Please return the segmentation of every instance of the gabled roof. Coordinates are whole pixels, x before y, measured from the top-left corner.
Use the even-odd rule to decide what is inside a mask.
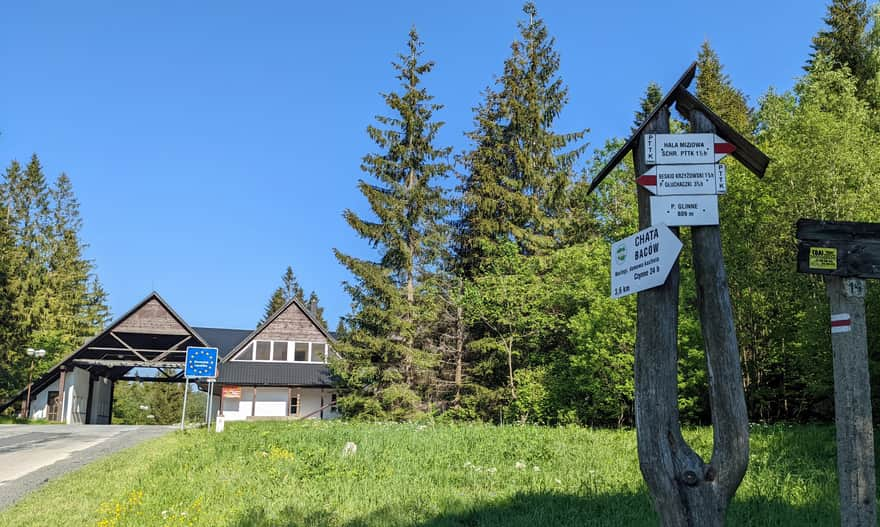
[[[623,160],[624,156],[632,150],[647,125],[662,108],[668,108],[674,101],[678,110],[684,115],[695,109],[703,113],[715,127],[718,135],[736,147],[731,155],[759,177],[763,177],[770,159],[719,117],[687,90],[696,73],[697,63],[693,62],[682,76],[664,96],[656,107],[636,130],[622,147],[592,180],[588,192],[591,193],[614,168]]]
[[[218,348],[218,352],[221,359],[229,354],[232,350],[253,332],[250,330],[219,328],[196,327],[195,329],[207,342],[208,346],[214,347]]]
[[[292,298],[267,319],[264,323],[251,332],[242,340],[222,359],[221,363],[227,363],[246,345],[259,335],[260,332],[290,308],[295,307],[301,311],[310,321],[325,337],[331,344],[337,342],[333,336],[315,317],[302,303],[295,298]]]
[[[104,330],[88,340],[80,347],[60,361],[33,383],[31,393],[37,393],[53,382],[60,374],[60,368],[75,358],[79,354],[88,348],[94,342],[106,336],[135,313],[151,301],[155,300],[194,338],[204,346],[208,345],[206,341],[175,312],[170,306],[157,292],[153,291],[145,298],[131,309],[108,325]],[[0,406],[0,412],[19,399],[26,396],[27,388],[25,386],[20,392]]]

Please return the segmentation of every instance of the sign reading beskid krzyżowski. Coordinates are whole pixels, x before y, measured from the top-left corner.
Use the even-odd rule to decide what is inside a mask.
[[[725,165],[717,163],[715,164],[674,165],[656,165],[650,168],[642,175],[636,179],[637,183],[656,195],[698,195],[721,194],[726,193],[726,170]]]
[[[611,245],[611,297],[617,298],[662,285],[665,281],[682,247],[682,243],[669,228],[662,224],[649,227]]]
[[[734,146],[713,133],[691,133],[689,134],[645,134],[640,144],[644,161],[647,165],[664,164],[713,164],[735,150]]]

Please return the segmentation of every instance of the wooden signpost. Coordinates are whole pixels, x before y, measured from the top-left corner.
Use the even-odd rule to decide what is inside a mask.
[[[686,90],[697,70],[693,63],[641,126],[591,182],[590,192],[632,151],[636,178],[640,229],[667,228],[677,236],[680,225],[691,225],[699,314],[706,351],[714,441],[711,459],[706,463],[682,438],[678,406],[677,349],[679,286],[679,265],[675,260],[664,283],[638,292],[635,358],[635,417],[640,467],[664,526],[722,526],[728,505],[745,474],[748,462],[748,423],[737,342],[722,253],[716,196],[727,190],[726,174],[715,164],[728,153],[760,177],[770,160]],[[674,102],[679,112],[691,121],[692,134],[669,134],[669,108]],[[612,285],[616,261],[616,250],[612,251]],[[693,169],[683,169],[681,165],[692,165]],[[613,297],[623,296],[612,290]]]
[[[867,289],[865,279],[880,279],[880,223],[835,222],[800,219],[797,224],[798,252],[798,272],[824,275],[831,314],[829,324],[833,356],[835,416],[841,523],[843,527],[876,527],[876,502],[875,461],[864,299]]]

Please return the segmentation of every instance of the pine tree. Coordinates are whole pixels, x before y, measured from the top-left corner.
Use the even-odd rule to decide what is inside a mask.
[[[274,314],[288,302],[294,298],[304,305],[308,307],[313,297],[317,303],[317,294],[313,291],[308,301],[306,300],[303,288],[301,287],[291,266],[288,266],[285,271],[282,277],[282,285],[273,291],[266,305],[263,318],[259,321],[258,325],[262,325]],[[319,312],[323,314],[323,308],[318,307]],[[327,325],[320,316],[318,320]]]
[[[645,94],[640,101],[640,107],[635,113],[633,131],[643,124],[643,123],[658,105],[662,99],[663,95],[662,89],[657,83],[652,81],[648,86]]]
[[[285,298],[284,289],[281,287],[277,287],[273,293],[267,303],[264,311],[264,315],[258,323],[258,326],[265,324],[267,320],[286,304],[287,300]]]
[[[304,289],[300,285],[293,271],[291,266],[288,266],[282,278],[282,292],[285,302],[293,298],[297,298],[301,303],[305,303]]]
[[[47,282],[46,286],[48,294],[46,319],[41,323],[41,329],[59,333],[69,340],[71,348],[81,342],[83,338],[92,335],[95,329],[89,315],[89,276],[92,265],[83,255],[84,245],[79,238],[82,222],[79,213],[79,205],[73,192],[72,184],[68,176],[62,172],[50,193],[52,200]]]
[[[474,147],[461,158],[467,172],[462,190],[463,216],[459,224],[459,257],[466,275],[472,275],[482,263],[488,245],[514,241],[524,254],[542,254],[558,245],[561,222],[567,211],[567,194],[571,187],[573,164],[585,148],[585,144],[566,150],[572,144],[583,138],[587,130],[563,134],[556,133],[552,127],[567,102],[568,91],[558,74],[560,59],[553,47],[555,40],[550,36],[533,3],[529,2],[522,7],[529,20],[519,22],[520,38],[511,44],[511,56],[505,61],[503,74],[496,80],[496,90],[486,89],[483,104],[475,108],[475,130],[467,134]]]
[[[4,200],[9,211],[10,224],[18,247],[12,273],[14,278],[11,283],[14,299],[14,308],[23,326],[25,335],[38,329],[46,314],[47,308],[48,296],[45,286],[50,251],[49,244],[51,233],[49,222],[50,212],[50,196],[38,157],[34,154],[23,173],[18,162],[13,161],[7,170],[3,191]]]
[[[16,391],[24,380],[22,375],[24,370],[23,362],[24,358],[20,351],[26,347],[22,325],[15,309],[15,294],[12,288],[15,279],[14,274],[18,249],[10,222],[8,207],[0,207],[0,400],[5,400]]]
[[[308,308],[313,314],[315,318],[319,321],[324,328],[327,328],[327,323],[323,316],[324,308],[320,306],[320,302],[317,293],[314,291],[312,291],[309,296],[308,300],[305,304]]]
[[[837,69],[848,67],[856,82],[859,97],[872,103],[877,103],[876,86],[876,78],[880,69],[876,55],[877,47],[875,30],[869,27],[871,17],[866,0],[832,0],[824,19],[827,29],[821,30],[813,37],[812,46],[813,50],[805,68],[809,71],[813,69],[817,60],[823,58],[830,61],[832,68]]]
[[[723,71],[723,67],[716,52],[712,48],[708,41],[703,42],[698,58],[698,73],[696,77],[696,92],[699,99],[703,102],[715,113],[739,132],[746,135],[750,135],[753,128],[753,113],[747,102],[746,98],[741,91],[733,87],[729,77]]]
[[[353,312],[346,317],[346,339],[340,346],[346,361],[337,371],[354,392],[343,405],[348,411],[394,418],[407,418],[420,407],[420,393],[436,361],[425,340],[423,329],[431,325],[425,319],[435,302],[425,285],[435,269],[444,238],[441,222],[446,208],[444,193],[438,181],[451,170],[445,160],[451,149],[435,147],[436,136],[443,123],[433,120],[434,113],[442,108],[420,84],[423,76],[433,70],[434,62],[421,62],[422,44],[415,29],[409,32],[408,50],[393,63],[402,91],[385,94],[384,100],[395,116],[376,116],[379,126],[368,126],[368,134],[380,149],[380,153],[365,155],[361,169],[376,179],[377,184],[360,180],[359,187],[377,220],[369,221],[346,209],[344,215],[349,225],[378,252],[378,261],[360,259],[335,250],[336,256],[355,278],[344,285],[352,298]],[[378,393],[378,406],[361,396]]]

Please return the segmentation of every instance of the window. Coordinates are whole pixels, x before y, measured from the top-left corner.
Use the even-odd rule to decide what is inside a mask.
[[[254,360],[262,361],[266,361],[270,360],[271,341],[257,341],[255,351]]]
[[[241,351],[238,356],[236,360],[240,360],[247,361],[253,360],[253,350],[255,344],[251,343]]]
[[[274,341],[273,344],[273,350],[272,361],[287,361],[288,342],[284,341]]]
[[[290,403],[289,415],[294,416],[299,414],[299,394],[291,396]]]
[[[308,362],[309,343],[305,342],[295,342],[294,345],[294,361],[301,362]]]
[[[322,343],[311,343],[311,362],[325,362],[326,345]]]

